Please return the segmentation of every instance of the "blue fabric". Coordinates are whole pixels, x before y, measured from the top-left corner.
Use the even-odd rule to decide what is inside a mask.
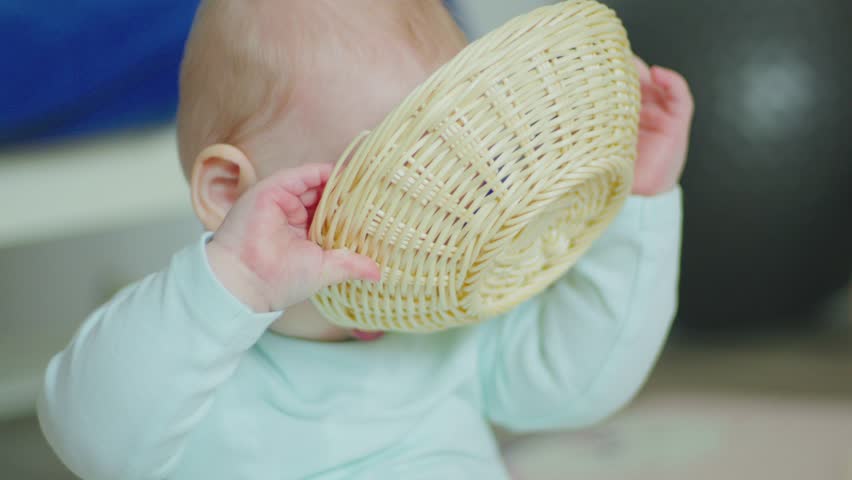
[[[0,4],[0,56],[5,62],[5,74],[0,77],[0,146],[4,145],[81,135],[171,120],[175,113],[178,95],[177,81],[182,50],[199,0],[79,0],[72,2],[61,1],[3,0]],[[445,0],[451,11],[457,15],[455,0]]]
[[[0,55],[6,67],[0,82],[0,145],[78,135],[148,123],[167,121],[173,117],[177,100],[177,82],[180,57],[199,0],[79,0],[72,2],[60,1],[4,0],[0,5]]]

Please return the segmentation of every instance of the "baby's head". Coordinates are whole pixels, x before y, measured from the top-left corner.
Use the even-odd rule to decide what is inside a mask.
[[[440,0],[203,0],[187,43],[181,75],[178,120],[179,153],[183,168],[190,182],[194,210],[207,230],[216,230],[237,198],[256,182],[281,169],[308,163],[336,161],[359,132],[375,127],[412,90],[465,46],[466,39]],[[347,333],[317,320],[316,315],[296,309],[276,329],[281,333],[314,339],[332,340],[345,338]]]

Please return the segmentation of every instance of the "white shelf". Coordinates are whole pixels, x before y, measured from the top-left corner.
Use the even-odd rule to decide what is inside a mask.
[[[0,151],[0,248],[135,224],[151,219],[175,217],[190,212],[188,188],[181,172],[177,157],[174,126],[98,138],[71,144],[58,144],[50,146]]]

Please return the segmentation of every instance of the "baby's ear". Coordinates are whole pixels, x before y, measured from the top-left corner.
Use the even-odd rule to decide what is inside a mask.
[[[206,148],[197,157],[194,164],[190,181],[193,207],[197,216],[208,231],[213,231],[217,230],[230,209],[240,196],[257,181],[255,169],[243,152],[237,148],[230,145],[218,144]]]

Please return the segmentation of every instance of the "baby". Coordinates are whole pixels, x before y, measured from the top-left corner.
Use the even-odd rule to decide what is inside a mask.
[[[548,290],[504,316],[477,325],[429,335],[347,331],[327,323],[305,300],[324,286],[352,279],[378,281],[381,269],[369,258],[341,251],[324,251],[306,238],[312,217],[333,163],[356,134],[375,125],[417,85],[465,46],[465,38],[439,0],[210,0],[202,3],[187,45],[182,73],[179,125],[180,156],[190,182],[194,210],[208,233],[175,255],[167,267],[124,290],[88,318],[68,346],[50,362],[38,406],[41,425],[52,447],[73,472],[88,480],[183,479],[508,479],[489,423],[517,431],[584,427],[608,416],[627,403],[642,385],[665,339],[676,307],[681,208],[678,182],[685,160],[693,103],[685,80],[674,72],[637,61],[642,83],[643,107],[634,193],[615,222],[576,266]]]

